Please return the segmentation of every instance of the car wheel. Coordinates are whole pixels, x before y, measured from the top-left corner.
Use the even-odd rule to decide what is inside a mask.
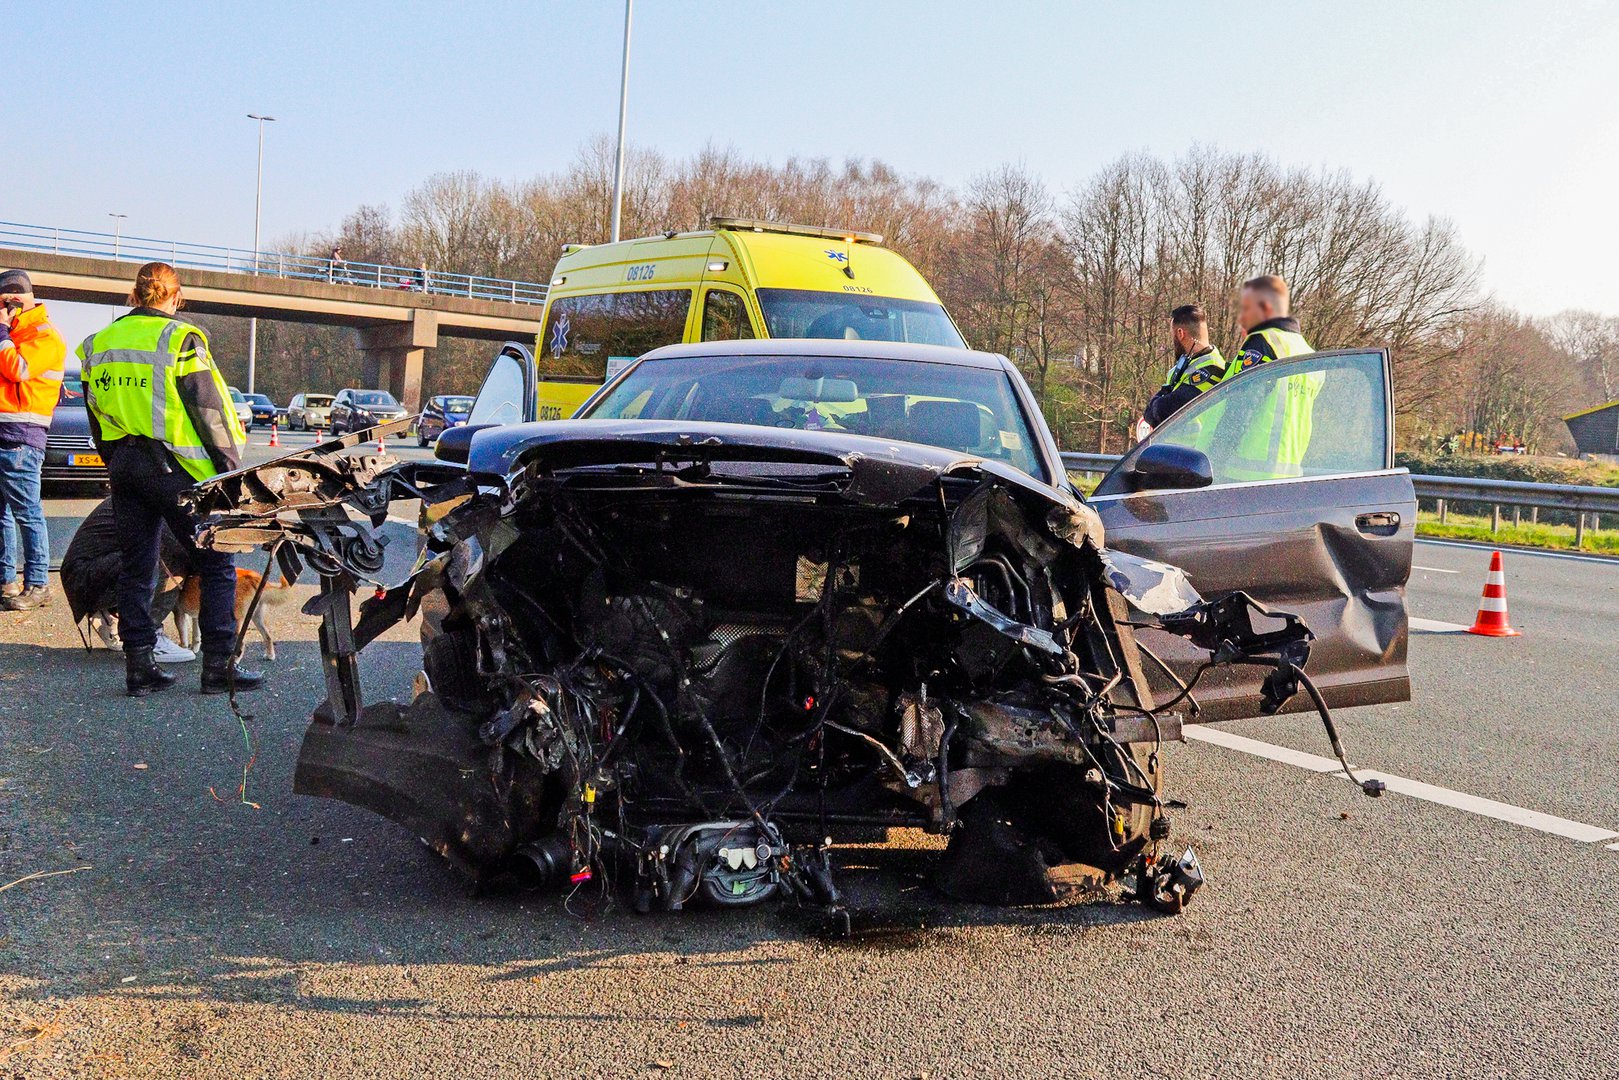
[[[418,448],[425,449],[428,445],[428,441],[424,432],[418,430],[417,439]]]

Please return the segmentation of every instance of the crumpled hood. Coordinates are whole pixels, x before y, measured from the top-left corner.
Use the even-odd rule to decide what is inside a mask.
[[[1092,519],[1096,516],[1066,489],[1054,487],[1006,463],[922,444],[850,434],[722,423],[640,420],[567,420],[497,426],[476,433],[470,445],[468,467],[471,472],[505,476],[539,458],[554,469],[635,462],[665,453],[678,461],[753,461],[835,466],[850,469],[851,481],[845,496],[860,503],[883,505],[899,502],[945,475],[992,478],[1081,516]],[[1100,542],[1099,521],[1092,534]]]

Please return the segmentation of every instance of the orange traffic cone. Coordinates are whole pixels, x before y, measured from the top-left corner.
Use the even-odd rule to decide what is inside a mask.
[[[386,448],[384,442],[384,437],[379,433],[376,448],[378,454],[386,454]]]
[[[278,426],[276,421],[272,420],[270,435],[268,446],[274,448],[281,446],[278,434]]]
[[[1496,637],[1521,636],[1521,632],[1511,626],[1508,617],[1502,552],[1497,551],[1493,553],[1475,624],[1467,631],[1473,634]]]

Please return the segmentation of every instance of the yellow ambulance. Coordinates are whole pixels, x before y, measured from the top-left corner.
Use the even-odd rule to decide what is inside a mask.
[[[522,419],[568,418],[593,392],[644,353],[667,344],[758,338],[824,338],[895,341],[966,347],[959,330],[921,274],[876,234],[733,218],[713,218],[709,230],[664,235],[603,245],[566,247],[554,273],[533,355],[534,410]]]

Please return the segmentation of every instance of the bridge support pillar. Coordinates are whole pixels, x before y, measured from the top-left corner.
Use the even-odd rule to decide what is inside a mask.
[[[438,333],[437,313],[430,310],[413,310],[409,320],[363,327],[358,330],[359,345],[362,355],[361,378],[365,386],[388,390],[411,412],[419,411],[421,404],[421,381],[427,350],[437,347]]]

